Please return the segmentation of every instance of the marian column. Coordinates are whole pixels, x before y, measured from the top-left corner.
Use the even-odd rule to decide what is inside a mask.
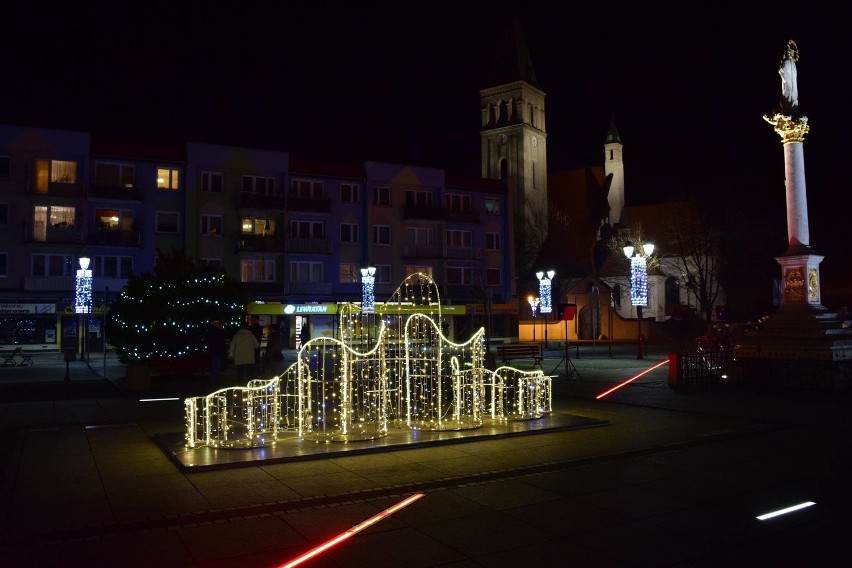
[[[789,40],[779,71],[781,78],[782,93],[780,109],[770,117],[764,116],[781,138],[784,150],[788,249],[782,256],[776,258],[782,269],[783,287],[781,310],[808,308],[825,309],[821,304],[819,266],[824,257],[812,254],[809,242],[809,234],[803,144],[805,135],[809,130],[808,117],[800,115],[799,108],[796,61],[800,58],[795,41]]]

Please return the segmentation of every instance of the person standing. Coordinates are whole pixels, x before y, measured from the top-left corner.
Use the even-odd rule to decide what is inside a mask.
[[[206,342],[208,353],[210,357],[210,372],[212,381],[216,384],[220,383],[222,366],[228,351],[228,346],[225,334],[222,328],[222,324],[221,320],[217,319],[211,322],[206,334]]]
[[[259,315],[251,315],[249,329],[256,339],[258,344],[255,350],[255,372],[259,375],[262,369],[261,366],[260,345],[263,338],[263,327],[259,324]]]
[[[264,369],[271,372],[275,375],[279,374],[281,370],[281,363],[283,360],[282,350],[284,346],[284,341],[283,336],[277,325],[271,325],[267,327],[267,343],[264,355]]]
[[[243,322],[240,328],[231,340],[229,348],[229,352],[233,356],[237,371],[237,380],[244,384],[256,370],[255,353],[259,348],[259,343],[254,334],[249,330],[249,326],[247,322]]]

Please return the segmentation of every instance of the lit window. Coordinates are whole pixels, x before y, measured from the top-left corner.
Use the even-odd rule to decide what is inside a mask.
[[[275,219],[243,217],[242,219],[241,226],[242,234],[246,235],[275,236]]]
[[[223,227],[223,219],[221,215],[216,215],[202,214],[200,221],[200,231],[202,235],[217,236],[221,236]]]
[[[495,198],[485,198],[485,213],[498,214],[500,211],[500,204],[499,199]]]
[[[157,190],[179,190],[179,170],[171,168],[157,168]]]
[[[340,283],[356,283],[360,282],[360,267],[354,263],[340,263]]]

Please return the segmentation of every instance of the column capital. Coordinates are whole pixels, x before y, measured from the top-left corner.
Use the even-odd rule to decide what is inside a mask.
[[[804,116],[795,118],[791,116],[777,113],[771,117],[764,115],[764,119],[774,127],[775,132],[781,136],[782,142],[784,144],[796,142],[800,143],[804,141],[804,137],[809,131],[808,118]]]

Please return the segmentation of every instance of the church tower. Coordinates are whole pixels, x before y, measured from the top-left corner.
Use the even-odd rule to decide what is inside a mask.
[[[604,170],[605,176],[612,176],[607,197],[609,208],[608,218],[603,222],[614,228],[622,224],[625,202],[624,166],[623,157],[623,145],[616,127],[614,117],[612,117],[604,145],[605,151]]]
[[[516,274],[529,271],[547,235],[548,205],[547,196],[547,165],[544,93],[538,83],[519,22],[516,16],[500,41],[487,87],[481,90],[481,174],[483,178],[503,180],[508,192],[508,214],[512,224]]]

